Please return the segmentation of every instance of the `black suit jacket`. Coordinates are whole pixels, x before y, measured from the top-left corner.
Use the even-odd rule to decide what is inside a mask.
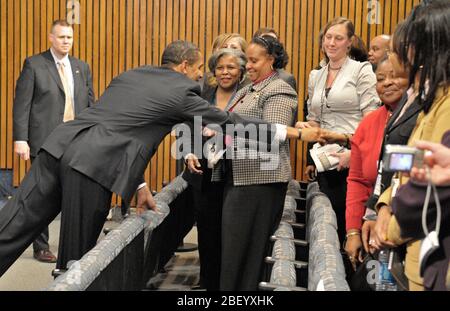
[[[186,168],[181,176],[192,186],[197,189],[202,190],[207,185],[211,182],[212,176],[212,169],[208,169],[208,162],[206,158],[201,154],[195,154],[199,160],[203,174],[201,175],[192,173]],[[201,91],[201,97],[207,101],[212,105],[215,103],[218,86],[209,85],[205,83]],[[240,90],[252,82],[246,77],[238,86],[236,92]],[[202,137],[202,150],[204,145],[210,138]],[[192,129],[193,129],[193,125],[190,125]]]
[[[415,100],[398,121],[394,124],[395,120],[397,119],[400,114],[403,107],[407,101],[407,95],[405,94],[396,109],[393,113],[386,126],[382,148],[380,152],[380,160],[382,160],[384,153],[384,146],[387,144],[396,144],[403,145],[407,144],[413,130],[415,126],[418,115],[422,108],[418,100]],[[382,178],[381,193],[388,188],[391,184],[391,180],[394,173],[390,172],[382,172]]]
[[[126,203],[130,201],[142,177],[146,167],[161,141],[171,131],[173,126],[184,121],[193,121],[195,116],[202,116],[203,125],[213,123],[223,126],[227,123],[241,123],[245,125],[249,123],[266,123],[259,120],[244,120],[236,114],[221,111],[200,97],[200,86],[182,74],[168,68],[144,66],[123,73],[114,79],[96,104],[80,113],[75,120],[62,124],[56,128],[45,142],[42,148],[58,159],[71,147],[71,156],[69,160],[69,166],[94,180],[108,189],[122,196]]]
[[[297,92],[297,84],[294,76],[288,72],[287,72],[283,69],[277,69],[280,79],[281,79],[287,83]]]
[[[63,120],[65,104],[65,95],[63,86],[53,57],[49,49],[45,52],[25,59],[22,71],[17,82],[13,110],[13,141],[27,141],[30,147],[30,152],[32,156],[36,156],[37,152],[47,137]],[[75,58],[69,56],[73,75],[74,85],[74,111],[76,115],[94,103],[94,95],[92,84],[91,73],[88,64]]]

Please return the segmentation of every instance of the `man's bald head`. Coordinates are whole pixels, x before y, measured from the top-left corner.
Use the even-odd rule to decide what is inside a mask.
[[[388,35],[381,35],[376,37],[375,37],[370,41],[370,45],[368,55],[368,59],[371,64],[376,65],[377,65],[380,60],[384,57],[386,56],[388,49],[389,51],[389,46],[390,36]]]

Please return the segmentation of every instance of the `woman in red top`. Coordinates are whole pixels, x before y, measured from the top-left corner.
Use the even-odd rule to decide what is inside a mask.
[[[408,86],[408,80],[406,76],[395,76],[392,64],[388,58],[384,58],[379,64],[376,73],[377,82],[376,87],[377,92],[384,105],[364,118],[357,129],[351,141],[351,154],[349,175],[347,179],[346,218],[346,224],[347,240],[345,244],[345,249],[351,262],[355,265],[357,258],[359,257],[362,246],[361,234],[362,220],[366,209],[365,204],[372,192],[376,181],[377,173],[377,163],[382,142],[384,130],[391,113],[397,106]]]

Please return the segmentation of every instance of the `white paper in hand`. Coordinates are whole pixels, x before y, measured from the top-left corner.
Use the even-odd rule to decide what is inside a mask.
[[[329,155],[332,153],[338,153],[343,151],[346,149],[341,146],[337,144],[329,144],[322,146],[317,142],[310,150],[310,154],[314,162],[318,172],[322,172],[336,169],[339,163],[339,158]]]

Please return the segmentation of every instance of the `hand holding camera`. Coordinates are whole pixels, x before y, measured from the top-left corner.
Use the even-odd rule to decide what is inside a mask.
[[[417,141],[416,146],[418,148],[400,145],[386,145],[386,149],[383,161],[383,168],[385,171],[398,172],[410,172],[412,178],[418,181],[424,182],[428,181],[426,170],[424,164],[430,168],[430,176],[431,180],[435,185],[442,186],[450,186],[450,149],[444,145],[437,143],[422,141]]]
[[[422,167],[423,165],[424,151],[413,147],[402,145],[386,145],[383,160],[383,170],[389,172],[410,172],[413,167]]]
[[[417,148],[430,151],[425,154],[424,161],[430,168],[430,173],[431,179],[433,183],[439,186],[450,186],[450,148],[447,147],[441,144],[422,141],[417,141]],[[427,175],[425,169],[422,167],[416,166],[411,169],[411,177],[419,181],[427,182]]]

